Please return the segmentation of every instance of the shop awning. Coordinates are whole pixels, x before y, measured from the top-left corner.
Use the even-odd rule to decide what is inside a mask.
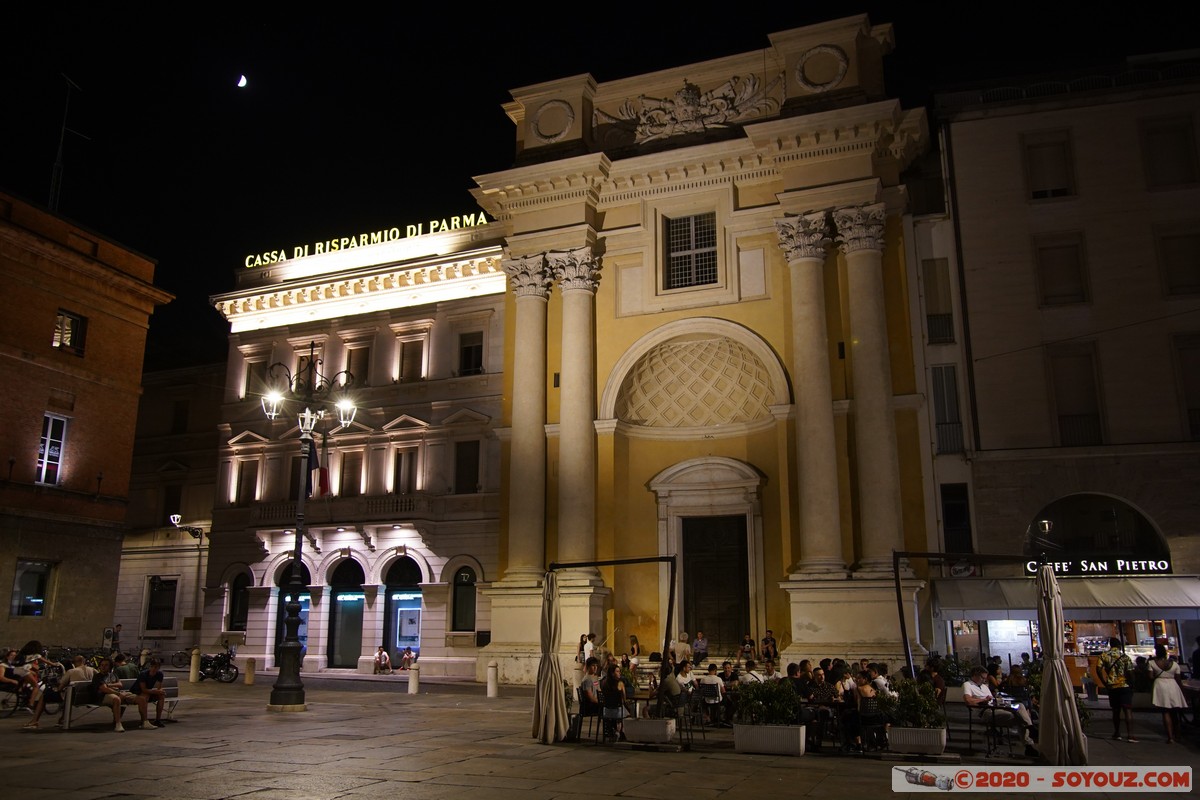
[[[1080,579],[1065,578],[1060,581],[1065,617],[1072,620],[1121,620],[1144,619],[1200,620],[1200,579],[1196,576],[1136,577]],[[946,620],[1036,619],[1036,581],[1031,578],[949,578],[932,580],[935,619]]]

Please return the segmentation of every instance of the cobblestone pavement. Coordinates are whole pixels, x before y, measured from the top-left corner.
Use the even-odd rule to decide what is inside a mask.
[[[305,677],[309,710],[299,714],[266,711],[272,676],[260,675],[258,685],[182,684],[176,719],[159,730],[113,733],[108,713],[94,712],[71,732],[57,731],[48,715],[37,732],[21,730],[28,716],[0,719],[0,747],[6,791],[19,796],[49,792],[58,800],[128,798],[328,800],[334,798],[529,800],[616,796],[642,798],[762,798],[821,797],[831,800],[904,796],[891,790],[892,770],[930,761],[816,754],[795,758],[736,754],[728,730],[712,731],[690,752],[652,752],[589,744],[540,745],[530,737],[532,693],[528,688],[501,687],[501,697],[489,700],[480,684],[422,680],[420,695],[407,694],[404,678],[345,679]],[[1157,713],[1138,716],[1139,744],[1091,737],[1092,765],[1131,768],[1158,765],[1197,767],[1199,736],[1191,727],[1183,744],[1166,745]],[[952,755],[938,766],[1033,763]],[[136,721],[136,710],[126,709],[126,722]]]

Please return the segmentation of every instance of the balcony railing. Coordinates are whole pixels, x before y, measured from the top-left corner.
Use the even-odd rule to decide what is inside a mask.
[[[1099,414],[1086,414],[1058,415],[1059,433],[1061,446],[1087,446],[1103,444],[1103,433]]]
[[[944,344],[955,343],[953,314],[927,314],[928,339],[930,344]]]
[[[937,449],[938,454],[949,453],[960,453],[965,451],[963,427],[961,422],[955,423],[936,423]]]

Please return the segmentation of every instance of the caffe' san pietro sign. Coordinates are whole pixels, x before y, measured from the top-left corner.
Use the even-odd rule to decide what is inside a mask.
[[[267,266],[294,259],[363,247],[431,234],[486,225],[489,221],[482,210],[474,213],[453,216],[405,225],[404,229],[393,227],[370,232],[362,232],[331,239],[249,254],[244,258],[244,267],[249,268]]]

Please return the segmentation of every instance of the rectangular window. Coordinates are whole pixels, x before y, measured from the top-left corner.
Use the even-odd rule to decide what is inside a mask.
[[[400,345],[400,367],[399,376],[401,382],[417,381],[424,378],[424,339],[402,341]]]
[[[1141,144],[1148,188],[1168,188],[1193,184],[1198,180],[1196,144],[1191,117],[1184,117],[1144,120],[1141,124]]]
[[[1188,428],[1186,432],[1191,441],[1200,441],[1200,333],[1176,337],[1175,343]]]
[[[57,313],[54,333],[52,341],[53,347],[78,355],[83,356],[86,330],[86,317],[59,309]]]
[[[1071,140],[1069,131],[1050,131],[1022,135],[1021,140],[1023,149],[1029,195],[1033,200],[1072,196],[1076,195]]]
[[[1103,444],[1103,431],[1094,355],[1090,344],[1076,346],[1064,346],[1053,349],[1049,354],[1051,375],[1053,383],[1055,410],[1060,446],[1087,446]]]
[[[308,473],[307,469],[302,469],[302,465],[307,465],[307,460],[303,456],[297,455],[293,455],[290,460],[289,473],[289,486],[287,500],[297,500],[302,486],[308,486]]]
[[[941,504],[945,553],[974,553],[973,547],[969,500],[968,485],[964,483],[940,484]]]
[[[929,344],[943,344],[955,342],[954,329],[953,306],[951,293],[948,258],[935,258],[922,260],[922,268],[925,287],[925,298]]]
[[[1200,293],[1200,223],[1191,222],[1157,226],[1155,230],[1157,253],[1167,295],[1187,295]]]
[[[150,576],[149,581],[149,590],[146,621],[146,631],[166,631],[174,629],[176,598],[178,582],[176,579],[165,579],[158,576]]]
[[[1077,232],[1037,236],[1034,240],[1034,245],[1041,304],[1045,306],[1065,305],[1086,302],[1089,296],[1086,278],[1085,255],[1083,236]]]
[[[17,559],[10,606],[10,616],[40,617],[47,615],[49,589],[53,566],[49,561]]]
[[[171,434],[180,434],[187,433],[188,427],[190,408],[189,400],[183,399],[173,401],[172,409]]]
[[[358,451],[342,453],[339,494],[342,497],[356,497],[362,494],[362,481],[363,453]]]
[[[238,474],[237,493],[235,501],[235,505],[246,505],[257,500],[258,462],[254,460],[245,460],[238,463]]]
[[[480,468],[479,462],[480,450],[480,442],[476,440],[455,442],[455,481],[454,490],[455,494],[474,493],[480,490],[479,484]]]
[[[717,280],[717,267],[716,212],[708,213],[676,218],[664,218],[665,256],[664,288],[668,290],[715,284]]]
[[[353,378],[353,385],[359,387],[369,386],[369,372],[371,352],[371,348],[367,346],[358,346],[347,349],[347,364],[346,368]]]
[[[168,485],[163,488],[163,511],[160,524],[164,526],[172,524],[170,518],[172,514],[182,514],[182,501],[183,487],[179,485]]]
[[[397,494],[410,494],[416,491],[417,452],[416,448],[406,448],[395,451],[393,483],[393,492]]]
[[[958,453],[964,451],[964,441],[963,428],[960,415],[956,379],[956,367],[951,365],[933,367],[932,371],[937,449],[937,453]]]
[[[252,360],[248,359],[245,362],[244,385],[242,399],[261,397],[265,392],[267,381],[267,360],[262,358]]]
[[[45,413],[37,460],[35,482],[54,485],[58,483],[65,443],[66,418]]]
[[[462,376],[483,374],[483,332],[478,331],[459,334],[459,367],[458,374]]]

